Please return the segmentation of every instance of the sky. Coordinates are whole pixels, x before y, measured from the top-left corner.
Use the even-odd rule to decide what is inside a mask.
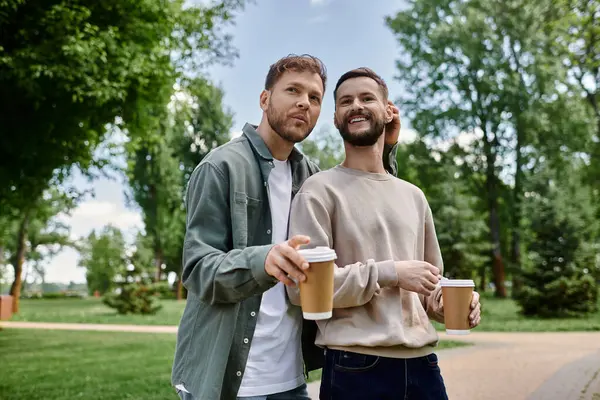
[[[231,133],[233,137],[239,133],[246,122],[258,124],[261,117],[259,98],[269,66],[278,59],[291,53],[299,54],[308,53],[318,57],[325,63],[328,73],[328,83],[320,118],[313,132],[317,132],[324,124],[332,127],[333,105],[332,89],[339,77],[345,72],[356,67],[367,66],[382,76],[388,85],[391,99],[398,98],[401,85],[394,79],[396,59],[400,56],[397,44],[391,32],[384,24],[384,16],[395,14],[407,4],[403,1],[377,0],[367,2],[359,0],[256,0],[236,17],[236,25],[229,30],[234,36],[233,43],[240,54],[232,66],[214,66],[209,71],[209,75],[225,92],[224,103],[235,114]],[[129,238],[138,230],[143,229],[141,214],[135,207],[127,203],[125,193],[127,187],[122,178],[97,180],[90,184],[77,175],[73,182],[80,188],[93,188],[96,194],[94,198],[81,203],[65,221],[71,226],[72,238],[86,236],[94,229],[99,230],[109,223],[122,229]],[[85,269],[78,267],[79,257],[76,251],[66,248],[47,264],[46,282],[85,282]],[[405,140],[415,134],[410,130],[408,121],[404,121],[400,137]],[[402,107],[397,104],[402,114]]]

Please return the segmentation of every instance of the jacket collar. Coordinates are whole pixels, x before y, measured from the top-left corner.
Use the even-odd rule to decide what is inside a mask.
[[[257,125],[246,123],[243,128],[243,134],[248,138],[249,142],[256,153],[263,159],[268,161],[272,161],[273,157],[264,141],[257,131]],[[304,158],[304,155],[294,146],[291,153],[289,157],[290,161],[298,162]]]

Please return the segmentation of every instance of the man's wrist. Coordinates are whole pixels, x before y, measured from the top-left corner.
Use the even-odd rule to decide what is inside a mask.
[[[389,287],[398,286],[399,279],[394,260],[388,260],[386,261],[377,262],[376,264],[378,272],[378,277],[377,281],[380,287]]]

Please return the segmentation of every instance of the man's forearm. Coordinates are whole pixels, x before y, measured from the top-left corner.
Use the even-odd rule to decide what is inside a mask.
[[[264,268],[266,257],[273,245],[258,246],[248,247],[242,250],[234,250],[224,253],[215,249],[203,249],[202,245],[193,247],[189,244],[184,250],[184,259],[183,282],[186,289],[198,296],[201,300],[211,304],[226,303],[236,303],[258,294],[262,293],[276,284],[277,280],[267,274]]]

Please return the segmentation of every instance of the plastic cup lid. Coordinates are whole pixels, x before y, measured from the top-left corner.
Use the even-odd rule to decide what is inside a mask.
[[[463,279],[452,279],[442,278],[439,284],[443,287],[474,287],[475,285],[474,281],[473,280]]]
[[[308,263],[315,262],[322,262],[334,260],[337,258],[336,251],[325,246],[315,247],[316,248],[298,250],[298,253],[304,257]]]

